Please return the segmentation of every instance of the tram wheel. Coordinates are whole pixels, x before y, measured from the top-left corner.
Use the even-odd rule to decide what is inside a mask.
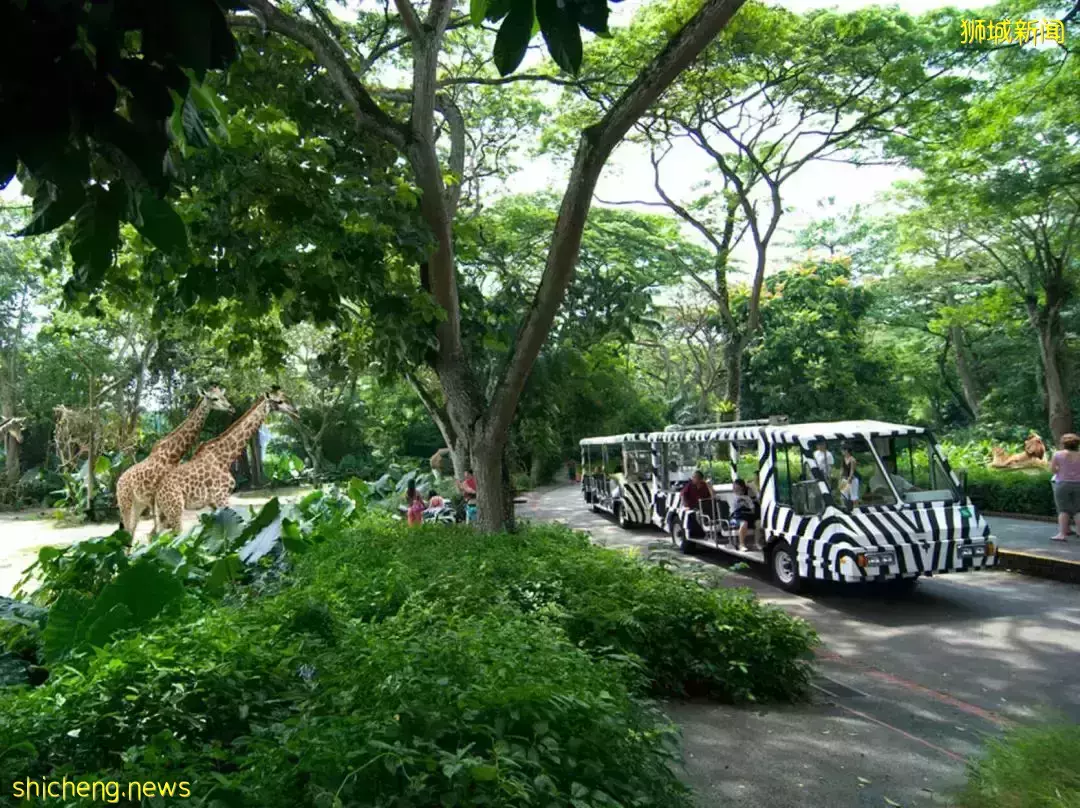
[[[671,533],[673,544],[684,554],[692,554],[694,550],[693,543],[687,538],[686,533],[682,525],[677,520],[674,521],[671,529]]]
[[[803,582],[798,573],[798,568],[794,553],[790,545],[785,541],[780,540],[772,549],[770,556],[770,566],[774,580],[783,590],[794,593],[798,592],[802,587]]]

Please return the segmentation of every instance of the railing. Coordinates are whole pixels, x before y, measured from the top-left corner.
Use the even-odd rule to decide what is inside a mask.
[[[788,415],[774,415],[763,419],[757,419],[686,425],[669,425],[664,428],[664,432],[675,432],[705,429],[737,428],[751,426],[783,425],[788,423]]]

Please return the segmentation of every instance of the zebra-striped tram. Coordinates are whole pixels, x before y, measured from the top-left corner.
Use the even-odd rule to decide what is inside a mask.
[[[989,526],[974,507],[933,436],[925,428],[871,421],[789,424],[781,416],[764,420],[667,428],[663,431],[582,439],[582,496],[594,510],[613,514],[624,527],[651,524],[665,531],[685,553],[701,543],[750,560],[768,563],[778,585],[793,592],[807,579],[848,582],[881,581],[909,587],[920,577],[992,567],[996,562],[996,545]],[[702,471],[712,495],[687,508],[680,493],[695,471]],[[737,479],[749,485],[756,509],[753,520],[735,517]],[[747,537],[748,550],[738,550],[739,521],[755,524]]]

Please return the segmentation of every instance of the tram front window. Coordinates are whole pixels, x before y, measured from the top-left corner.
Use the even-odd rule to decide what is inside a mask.
[[[961,498],[950,476],[933,450],[929,435],[909,435],[889,439],[882,458],[896,488],[906,503],[941,501],[956,502]]]
[[[846,510],[865,505],[890,505],[896,503],[896,499],[867,440],[861,437],[823,442],[820,448],[833,456],[834,460],[829,469],[827,481],[835,503]]]
[[[673,483],[684,483],[689,481],[694,471],[698,469],[698,464],[701,454],[699,445],[687,442],[689,443],[675,443],[669,444],[668,461],[669,480]]]

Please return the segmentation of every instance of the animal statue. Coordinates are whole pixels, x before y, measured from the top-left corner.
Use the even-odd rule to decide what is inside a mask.
[[[990,463],[990,468],[1003,469],[1045,468],[1050,464],[1046,458],[1047,451],[1045,443],[1037,433],[1032,432],[1024,442],[1024,451],[1017,454],[1007,455],[1001,447],[992,447],[992,453],[993,457]]]
[[[121,519],[121,528],[133,535],[144,512],[149,507],[155,516],[153,508],[156,491],[166,472],[177,465],[183,456],[196,441],[210,410],[233,412],[234,409],[225,396],[224,390],[220,385],[212,384],[199,392],[200,401],[186,419],[174,430],[155,444],[147,458],[126,470],[117,481],[116,497]],[[158,532],[156,518],[154,532]]]
[[[433,473],[438,477],[444,472],[444,460],[450,453],[450,448],[439,448],[436,452],[430,459],[429,464]]]
[[[22,443],[22,426],[27,419],[23,417],[11,417],[0,422],[0,438],[5,437],[9,432],[18,443]]]
[[[167,530],[179,533],[182,523],[184,509],[194,510],[209,506],[220,508],[226,505],[236,485],[230,467],[271,412],[283,412],[297,419],[300,413],[279,388],[275,387],[258,397],[252,407],[220,435],[202,444],[189,461],[167,471],[159,486],[155,501],[157,523]]]

